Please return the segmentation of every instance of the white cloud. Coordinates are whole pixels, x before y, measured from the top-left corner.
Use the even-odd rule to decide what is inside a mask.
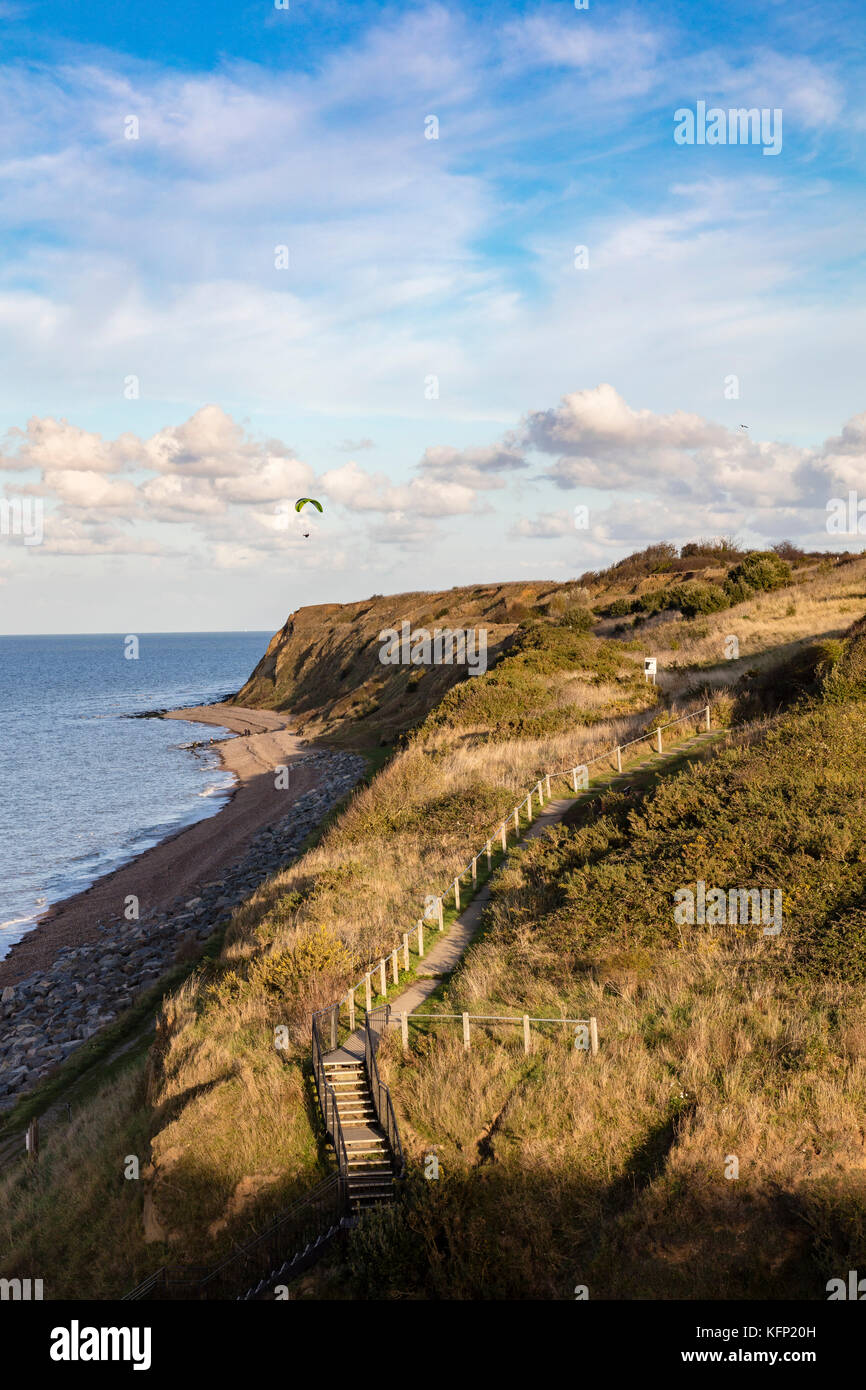
[[[73,469],[45,470],[40,491],[54,496],[71,507],[105,510],[126,510],[134,506],[137,498],[137,489],[131,481],[107,477],[92,470],[74,470]]]
[[[327,471],[321,476],[320,487],[331,499],[354,511],[365,512],[398,512],[430,517],[464,514],[476,509],[475,491],[462,483],[426,478],[415,478],[407,484],[394,484],[383,474],[369,475],[353,460],[339,468]]]
[[[444,482],[455,483],[469,489],[500,489],[506,486],[505,479],[501,475],[527,468],[527,464],[522,452],[509,439],[498,445],[466,448],[462,450],[447,446],[431,446],[426,449],[418,466],[422,473]]]
[[[67,555],[83,557],[113,555],[160,555],[165,553],[164,547],[152,538],[138,536],[105,522],[89,522],[57,513],[45,517],[45,539],[41,545],[32,549],[35,556]]]
[[[39,468],[56,473],[62,470],[91,473],[115,472],[128,456],[128,451],[136,446],[132,436],[122,436],[112,444],[106,443],[100,434],[87,431],[62,419],[33,417],[29,420],[25,429],[14,427],[7,432],[4,453],[0,461],[0,468],[19,470]]]

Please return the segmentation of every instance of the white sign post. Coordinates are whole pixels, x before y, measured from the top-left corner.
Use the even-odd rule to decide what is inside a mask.
[[[648,657],[644,659],[644,670],[645,680],[651,679],[653,684],[655,684],[655,680],[657,668],[657,658]]]

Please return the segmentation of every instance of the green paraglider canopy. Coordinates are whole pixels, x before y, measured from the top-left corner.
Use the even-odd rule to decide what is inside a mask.
[[[323,508],[320,502],[312,498],[301,498],[296,501],[295,506],[296,512],[300,512],[306,503],[310,503],[316,507],[321,514],[323,512]]]

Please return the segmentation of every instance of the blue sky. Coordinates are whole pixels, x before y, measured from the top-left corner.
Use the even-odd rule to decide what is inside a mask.
[[[864,18],[858,4],[569,4],[360,5],[324,4],[32,5],[3,0],[0,151],[0,499],[38,499],[45,512],[42,544],[0,533],[0,632],[275,627],[300,604],[509,578],[568,578],[653,541],[725,533],[758,545],[789,536],[819,547],[860,543],[826,536],[826,501],[858,486],[864,458]],[[674,112],[696,106],[781,110],[782,150],[774,157],[755,144],[677,145]],[[286,502],[312,492],[326,507],[308,539],[287,524]],[[589,527],[574,527],[574,506],[588,506]]]

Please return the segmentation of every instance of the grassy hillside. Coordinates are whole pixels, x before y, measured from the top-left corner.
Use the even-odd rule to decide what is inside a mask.
[[[272,640],[265,655],[237,697],[237,703],[291,711],[300,732],[353,746],[392,741],[396,734],[412,726],[440,701],[447,690],[466,675],[465,667],[450,665],[431,667],[382,664],[380,633],[408,621],[413,629],[484,629],[490,665],[506,649],[524,618],[542,615],[559,586],[537,582],[528,584],[512,583],[383,597],[379,595],[354,604],[317,605],[294,612]]]
[[[674,619],[682,666],[662,661],[659,687],[643,683],[642,655],[657,651],[661,628],[613,632],[602,613],[623,576],[585,576],[582,585],[498,585],[446,595],[410,595],[294,614],[238,699],[289,709],[308,733],[364,748],[402,733],[401,747],[294,865],[268,882],[232,917],[221,956],[166,1000],[153,1049],[80,1108],[72,1124],[47,1140],[37,1171],[20,1169],[0,1179],[0,1264],[3,1274],[53,1268],[52,1295],[114,1296],[163,1262],[209,1262],[328,1171],[308,1074],[308,1011],[335,998],[370,958],[416,920],[425,895],[446,883],[524,788],[550,767],[575,764],[712,689],[717,719],[738,729],[723,758],[667,780],[638,807],[611,794],[593,826],[583,816],[517,858],[501,876],[484,936],[451,988],[471,1011],[597,1014],[604,1050],[592,1065],[552,1038],[529,1062],[496,1037],[466,1058],[446,1034],[407,1063],[387,1058],[407,1145],[416,1157],[436,1143],[445,1173],[439,1185],[413,1179],[408,1218],[400,1229],[387,1217],[352,1244],[351,1267],[320,1271],[310,1286],[332,1292],[484,1297],[512,1288],[522,1297],[569,1297],[574,1282],[593,1283],[594,1296],[646,1296],[687,1285],[689,1241],[704,1259],[694,1220],[741,1222],[749,1240],[775,1222],[766,1260],[810,1293],[823,1249],[833,1261],[863,1227],[839,1184],[856,1172],[855,1115],[862,1112],[862,1045],[866,1036],[858,912],[861,791],[866,769],[857,642],[841,636],[862,603],[866,561],[791,563],[782,588],[758,589],[718,615]],[[779,942],[680,938],[672,924],[669,893],[702,872],[708,881],[769,884],[783,872],[791,924]],[[483,676],[425,671],[410,689],[414,669],[378,663],[378,632],[407,618],[414,627],[496,625],[498,662]],[[648,1221],[654,1223],[645,1294],[613,1273]],[[733,618],[750,636],[743,661],[725,662],[719,640]],[[741,1156],[741,1178],[718,1189],[718,1143]],[[821,699],[809,711],[770,716],[794,693]],[[273,1050],[274,1025],[288,1022],[294,1044],[287,1055]],[[142,1157],[142,1181],[123,1181],[123,1159],[130,1152]],[[375,1251],[391,1253],[396,1274],[382,1282]],[[796,687],[787,673],[793,649],[805,654]],[[448,1261],[455,1270],[451,1295],[443,1282]],[[403,1258],[412,1231],[414,1274]]]
[[[361,1297],[572,1298],[575,1283],[587,1284],[592,1298],[825,1298],[825,1283],[866,1259],[866,922],[864,638],[854,633],[830,698],[741,733],[717,756],[661,782],[636,808],[626,796],[610,795],[602,819],[559,827],[514,856],[497,881],[483,932],[442,997],[442,1011],[598,1018],[602,1052],[592,1060],[554,1026],[527,1060],[519,1030],[491,1027],[467,1058],[454,1025],[417,1037],[408,1060],[391,1045],[381,1063],[416,1168],[401,1210],[383,1211],[352,1238],[347,1265],[321,1274],[311,1285],[320,1295],[335,1283]],[[676,926],[673,892],[700,879],[709,885],[783,887],[785,924],[779,938],[764,937],[760,926]],[[439,1181],[420,1177],[425,1153],[439,1155]],[[732,1155],[740,1165],[737,1179],[725,1176]]]

